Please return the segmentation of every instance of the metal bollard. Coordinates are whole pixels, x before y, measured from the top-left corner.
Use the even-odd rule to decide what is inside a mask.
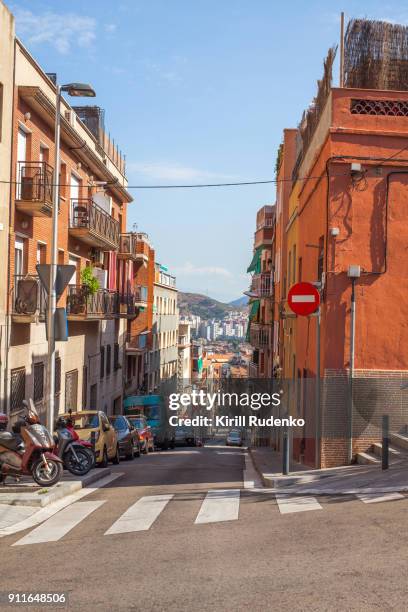
[[[383,415],[382,420],[382,470],[385,470],[389,468],[389,415]]]
[[[283,435],[282,462],[283,461],[282,471],[283,475],[288,475],[289,473],[289,459],[290,455],[289,450],[290,452],[289,443],[289,433],[288,428],[285,428]]]

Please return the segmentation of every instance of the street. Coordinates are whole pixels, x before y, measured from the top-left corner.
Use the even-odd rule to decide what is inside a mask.
[[[244,488],[245,450],[217,444],[200,448],[184,448],[154,453],[131,462],[124,461],[111,470],[124,475],[56,514],[37,527],[0,539],[2,565],[1,591],[67,592],[69,609],[116,610],[189,610],[199,607],[205,610],[275,610],[344,610],[403,609],[404,587],[399,578],[406,573],[406,549],[408,537],[401,528],[404,523],[408,500],[403,495],[384,503],[365,503],[354,496],[287,498],[277,496],[266,489]]]

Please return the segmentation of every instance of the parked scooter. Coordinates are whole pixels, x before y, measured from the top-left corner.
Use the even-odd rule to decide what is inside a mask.
[[[63,468],[61,459],[52,452],[54,444],[52,437],[46,428],[40,424],[39,416],[31,399],[29,405],[24,401],[26,413],[13,427],[13,433],[4,430],[8,420],[3,414],[3,426],[0,432],[0,482],[4,482],[8,475],[16,477],[23,475],[31,475],[36,483],[43,487],[55,485],[61,479]]]
[[[54,438],[56,445],[54,451],[63,462],[65,468],[75,475],[82,476],[86,474],[94,467],[95,459],[92,450],[82,445],[75,431],[68,427],[67,420],[63,417],[59,417],[55,425],[55,431]]]

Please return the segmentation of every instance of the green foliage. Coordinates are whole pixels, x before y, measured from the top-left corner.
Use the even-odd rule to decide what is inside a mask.
[[[81,278],[81,282],[82,286],[86,288],[88,295],[93,295],[99,290],[100,286],[98,279],[94,276],[93,271],[93,267],[87,266],[81,270],[80,276]]]

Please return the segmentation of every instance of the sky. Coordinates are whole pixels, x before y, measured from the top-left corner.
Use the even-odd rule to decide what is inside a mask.
[[[46,72],[57,72],[59,82],[81,81],[92,83],[97,93],[94,103],[105,109],[105,126],[126,156],[129,185],[151,185],[229,182],[273,179],[277,151],[284,128],[296,126],[316,92],[316,80],[321,77],[323,60],[329,47],[338,42],[340,13],[345,10],[346,18],[366,17],[408,24],[408,7],[405,2],[293,0],[285,3],[268,0],[110,0],[18,0],[10,2],[5,1],[16,17],[17,34]],[[128,209],[128,229],[147,232],[156,251],[156,259],[177,276],[179,290],[202,293],[223,301],[235,300],[248,288],[249,276],[245,271],[251,260],[256,211],[265,204],[274,204],[275,185],[199,189],[131,190],[134,200]]]

